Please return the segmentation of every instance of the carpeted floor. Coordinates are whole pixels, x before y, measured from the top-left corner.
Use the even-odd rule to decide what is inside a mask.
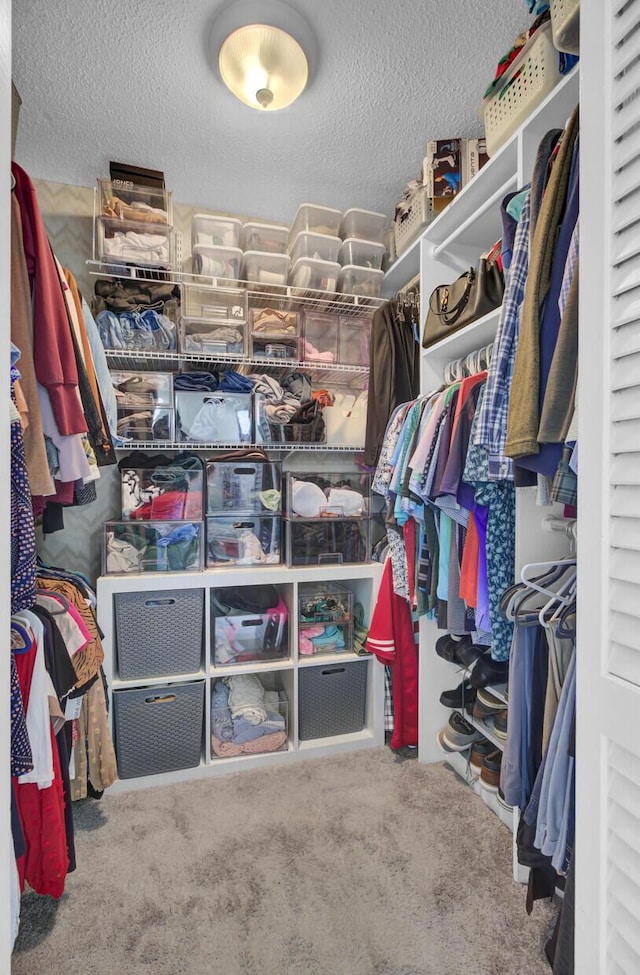
[[[524,912],[525,889],[511,880],[511,834],[475,795],[447,769],[398,758],[385,748],[373,751],[220,777],[212,780],[91,800],[75,807],[78,868],[59,903],[29,894],[24,897],[21,929],[13,960],[12,975],[43,975],[51,970],[89,975],[550,975],[542,950],[554,916],[550,906],[538,903],[531,918]]]

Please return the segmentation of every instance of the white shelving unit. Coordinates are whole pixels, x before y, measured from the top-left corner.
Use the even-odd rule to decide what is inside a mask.
[[[472,266],[476,266],[479,259],[501,236],[500,202],[507,193],[525,185],[530,179],[539,142],[550,128],[564,126],[579,100],[579,69],[578,65],[559,84],[451,203],[423,232],[421,236],[387,271],[383,284],[383,294],[392,295],[415,275],[415,254],[419,253],[422,331],[429,296],[437,285],[449,282]],[[458,684],[462,676],[434,652],[434,645],[439,634],[435,622],[422,618],[420,622],[420,680],[419,759],[422,763],[443,762],[443,754],[437,744],[437,733],[447,722],[450,712],[438,702],[441,692]],[[494,341],[499,321],[499,309],[446,338],[422,353],[421,389],[424,393],[442,386],[444,365]],[[525,563],[565,555],[566,540],[543,533],[542,522],[551,509],[536,507],[535,492],[534,488],[517,490],[515,574]],[[444,759],[468,781],[466,757],[447,755]],[[521,875],[514,857],[514,876],[518,879]],[[496,746],[502,748],[505,743],[495,737]],[[555,506],[552,513],[561,514],[561,506]],[[481,728],[483,734],[494,741],[485,728]],[[475,789],[485,799],[486,790]]]
[[[98,623],[104,634],[103,643],[105,654],[104,668],[111,698],[113,691],[146,687],[151,688],[200,679],[205,681],[205,698],[201,760],[197,767],[160,774],[121,779],[114,784],[112,791],[125,791],[195,779],[242,768],[263,767],[295,760],[375,747],[384,744],[383,700],[384,696],[384,671],[374,657],[347,653],[319,654],[307,657],[299,657],[297,615],[299,583],[340,582],[352,590],[365,609],[365,621],[370,621],[382,570],[379,563],[362,564],[290,569],[280,566],[261,568],[212,569],[201,572],[143,574],[102,576],[97,583],[98,607]],[[204,638],[203,661],[199,671],[146,679],[124,680],[118,676],[114,600],[116,594],[168,590],[204,590]],[[210,712],[211,685],[219,677],[250,673],[261,674],[277,674],[287,696],[289,720],[287,750],[227,758],[211,757],[210,738],[211,731]],[[209,594],[211,589],[248,587],[266,584],[277,585],[287,605],[289,616],[289,653],[286,659],[217,666],[213,660]],[[298,674],[301,669],[313,666],[347,664],[365,660],[367,669],[367,683],[365,724],[361,731],[332,737],[301,741],[298,732]]]

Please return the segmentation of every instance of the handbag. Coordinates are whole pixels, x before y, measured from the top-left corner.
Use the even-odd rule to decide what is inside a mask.
[[[498,259],[500,244],[497,244],[486,258],[481,259],[477,269],[471,268],[449,285],[441,285],[435,288],[430,297],[422,339],[422,347],[427,348],[499,307],[502,303],[504,292],[504,280],[502,270]]]

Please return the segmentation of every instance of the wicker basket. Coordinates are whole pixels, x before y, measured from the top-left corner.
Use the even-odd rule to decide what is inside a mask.
[[[579,54],[580,27],[580,0],[551,0],[550,6],[553,41],[556,48],[560,51],[573,54]]]
[[[550,22],[541,26],[523,48],[503,77],[503,84],[485,101],[484,111],[487,151],[491,157],[500,148],[553,89],[561,78],[558,62],[558,54],[552,39]]]
[[[365,722],[367,671],[368,665],[366,660],[342,664],[338,662],[330,665],[302,668],[299,673],[299,737],[301,741],[358,732],[363,729]]]
[[[411,206],[404,219],[400,222],[394,222],[394,227],[396,251],[398,257],[409,247],[427,225],[431,223],[437,215],[431,199],[427,196],[427,187],[422,187],[411,198]]]

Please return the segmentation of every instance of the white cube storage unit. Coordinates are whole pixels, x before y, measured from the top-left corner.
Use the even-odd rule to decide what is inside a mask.
[[[378,562],[355,565],[290,569],[281,566],[207,570],[194,574],[169,573],[154,578],[151,588],[148,576],[102,576],[98,581],[98,622],[104,634],[105,668],[111,701],[110,710],[121,781],[114,783],[113,792],[191,779],[232,770],[380,746],[384,743],[384,669],[374,658],[347,651],[300,656],[298,623],[299,585],[315,587],[319,593],[328,582],[347,588],[364,608],[364,626],[370,622],[382,569]],[[256,624],[245,647],[256,649],[256,660],[222,661],[216,651],[215,624],[211,591],[236,593],[244,586],[249,591],[260,585],[274,585],[287,609],[288,636],[278,645],[277,625],[270,633]],[[239,675],[256,675],[267,693],[265,706],[275,726],[261,729],[268,751],[259,743],[242,748],[212,748],[212,694],[218,680]],[[168,614],[167,640],[175,638],[177,625],[193,631],[196,645],[189,658],[179,655],[171,660],[176,672],[168,674],[151,646],[140,655],[133,649],[134,670],[118,667],[119,657],[132,653],[130,643],[142,634],[150,599],[157,601],[158,612]],[[320,699],[329,689],[330,676],[341,694],[331,692],[331,720],[314,726],[318,712],[325,713]],[[336,675],[322,675],[321,694],[316,690],[317,673],[338,666],[346,670]],[[196,607],[188,616],[177,609],[182,598]],[[276,652],[283,656],[271,657],[271,639]],[[308,679],[302,675],[308,667],[312,672]],[[202,635],[202,656],[197,654]]]

